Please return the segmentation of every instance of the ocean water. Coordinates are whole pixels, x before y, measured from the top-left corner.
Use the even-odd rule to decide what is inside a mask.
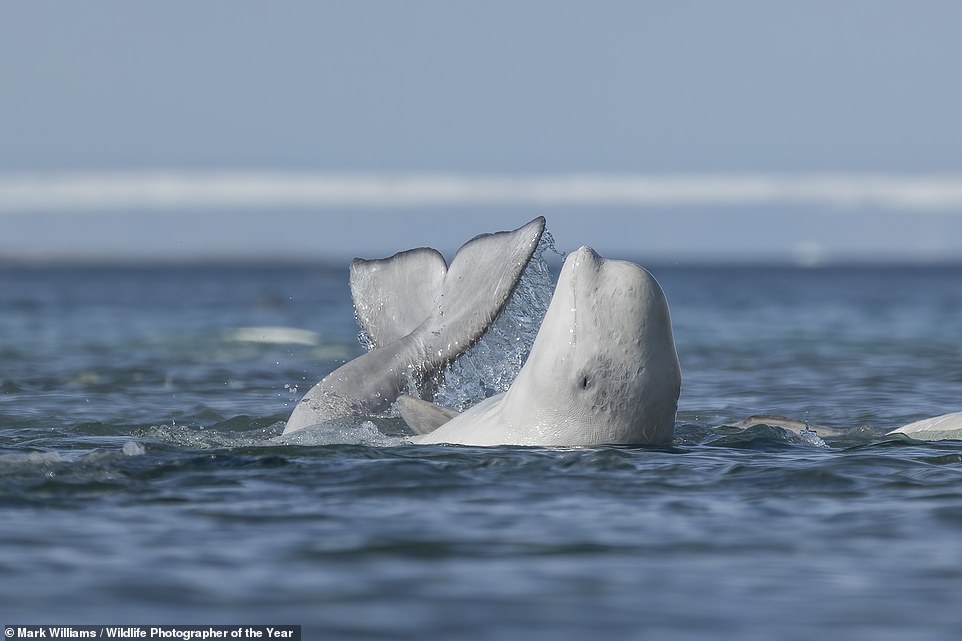
[[[649,266],[668,294],[684,378],[674,446],[571,449],[416,446],[404,443],[405,427],[392,417],[357,420],[326,440],[292,442],[277,438],[295,400],[327,372],[360,352],[344,265],[105,265],[0,266],[0,623],[141,624],[301,624],[306,639],[833,639],[962,639],[962,443],[886,438],[885,431],[912,420],[962,409],[962,267]],[[762,426],[740,432],[723,426],[755,414],[779,414],[842,431],[822,442]]]

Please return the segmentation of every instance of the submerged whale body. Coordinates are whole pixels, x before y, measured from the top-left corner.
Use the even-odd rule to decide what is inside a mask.
[[[604,259],[585,246],[566,258],[553,297],[526,362],[507,392],[486,399],[461,414],[409,396],[400,397],[397,404],[402,417],[418,434],[414,442],[489,445],[586,446],[606,444],[668,444],[672,438],[681,380],[666,297],[653,276],[635,263]]]
[[[545,227],[545,218],[540,217],[513,231],[481,235],[461,246],[449,268],[438,251],[426,248],[411,250],[380,260],[354,260],[351,265],[350,286],[358,319],[373,344],[372,350],[340,367],[316,384],[297,404],[286,424],[284,434],[358,415],[373,415],[387,411],[399,396],[412,388],[412,382],[431,377],[462,354],[481,338],[504,308],[538,246]]]

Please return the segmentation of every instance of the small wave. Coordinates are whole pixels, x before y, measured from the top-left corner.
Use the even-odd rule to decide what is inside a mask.
[[[121,450],[124,455],[133,457],[134,456],[143,456],[146,452],[145,447],[140,443],[136,441],[128,441],[122,446]]]
[[[41,466],[54,464],[63,462],[67,460],[59,451],[34,451],[25,453],[17,452],[0,454],[0,467],[29,466]]]
[[[337,445],[359,445],[377,447],[387,447],[403,445],[410,442],[408,437],[389,435],[382,431],[373,421],[366,420],[358,424],[342,423],[333,423],[297,431],[291,434],[278,436],[271,439],[271,444],[284,445],[314,446]]]
[[[208,426],[167,424],[163,425],[154,425],[138,431],[135,436],[144,440],[194,449],[208,449],[269,446],[271,439],[282,433],[284,423],[273,417],[262,419],[255,419],[242,415]]]
[[[714,430],[714,435],[709,437],[704,444],[719,447],[729,447],[745,449],[760,449],[777,448],[785,446],[803,446],[821,448],[829,448],[828,444],[812,430],[802,430],[797,432],[781,427],[764,424],[756,424],[744,429],[725,427]]]
[[[139,440],[190,449],[228,449],[257,448],[296,445],[305,446],[338,445],[358,445],[376,447],[387,447],[405,444],[410,441],[406,431],[399,427],[397,419],[373,419],[360,417],[354,421],[333,422],[285,435],[283,433],[285,422],[276,417],[254,418],[244,415],[239,415],[208,426],[181,424],[154,425],[138,431],[134,436]],[[135,455],[137,440],[124,444],[124,454]]]

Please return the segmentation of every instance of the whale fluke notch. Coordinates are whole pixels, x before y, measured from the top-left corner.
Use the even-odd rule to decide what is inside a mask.
[[[409,395],[403,395],[396,401],[396,406],[403,420],[418,435],[428,434],[458,415],[458,412]]]
[[[390,258],[370,260],[355,258],[350,266],[350,288],[358,322],[375,348],[407,335],[414,331],[432,312],[447,271],[446,262],[439,252],[430,248],[419,248],[397,253]]]

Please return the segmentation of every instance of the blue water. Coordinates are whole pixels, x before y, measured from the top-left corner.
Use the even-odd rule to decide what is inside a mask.
[[[962,267],[651,267],[669,297],[684,379],[674,446],[667,448],[479,448],[407,445],[397,419],[360,421],[327,444],[292,444],[276,440],[294,401],[324,374],[364,349],[357,342],[344,265],[0,266],[0,623],[301,623],[307,639],[959,639],[962,628],[962,442],[923,443],[883,436],[887,430],[916,419],[962,409]],[[822,447],[766,426],[738,432],[720,426],[759,413],[781,414],[843,431]],[[259,343],[238,329],[267,326],[311,330],[308,339],[293,343]]]

